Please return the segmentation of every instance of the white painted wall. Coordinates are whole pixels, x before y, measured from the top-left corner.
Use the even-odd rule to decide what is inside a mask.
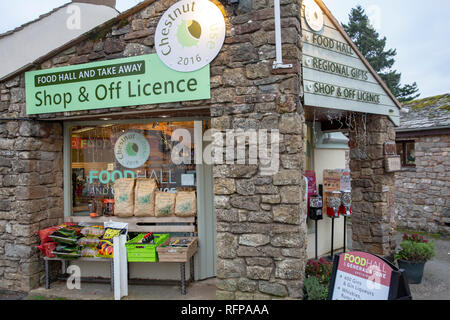
[[[12,73],[30,64],[39,58],[60,47],[97,26],[117,16],[119,12],[111,7],[84,3],[76,3],[61,8],[48,16],[41,19],[26,26],[21,30],[15,32],[0,39],[0,75],[0,80]],[[69,28],[68,26],[76,25],[75,20],[69,20],[74,19],[79,11],[80,23],[78,28]]]
[[[343,169],[346,167],[345,158],[345,149],[314,149],[314,168],[316,175],[317,186],[323,182],[323,170],[328,169]],[[318,257],[329,254],[331,247],[331,231],[332,219],[324,214],[324,219],[319,221],[318,222]],[[342,216],[341,218],[335,219],[334,228],[334,253],[337,253],[339,249],[343,249],[343,236],[344,220]],[[308,239],[307,252],[308,258],[315,258],[315,237],[314,235],[315,221],[309,221],[308,226]]]

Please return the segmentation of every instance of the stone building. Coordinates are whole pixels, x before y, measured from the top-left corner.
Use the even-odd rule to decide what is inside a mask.
[[[450,145],[450,95],[446,94],[413,101],[405,105],[401,113],[401,125],[396,129],[397,153],[402,156],[403,167],[401,172],[396,173],[396,220],[399,227],[428,232],[449,235],[450,211],[450,183],[449,179],[450,171],[449,151]]]
[[[0,35],[0,60],[9,62],[0,64],[0,80],[3,80],[19,70],[26,70],[34,60],[56,49],[102,23],[117,16],[119,13],[115,8],[115,0],[74,0],[60,6],[32,21]],[[46,34],[45,39],[36,36],[36,34]],[[23,50],[25,42],[27,45],[27,50]],[[66,32],[60,32],[63,28]],[[21,54],[12,54],[16,52]]]
[[[210,98],[171,102],[117,106],[28,114],[29,88],[24,71],[20,70],[1,82],[0,171],[0,288],[28,291],[41,283],[43,276],[42,258],[35,246],[39,243],[36,231],[56,224],[76,213],[72,204],[74,188],[72,177],[76,169],[74,155],[89,130],[101,131],[112,125],[120,130],[145,126],[148,130],[172,118],[182,122],[199,121],[223,134],[230,130],[277,130],[279,146],[279,167],[268,176],[263,165],[234,161],[194,168],[201,179],[197,190],[199,211],[199,244],[203,251],[199,252],[200,279],[217,276],[217,299],[234,299],[302,298],[307,242],[305,185],[303,175],[307,168],[306,157],[308,127],[320,126],[323,132],[348,130],[353,199],[352,221],[353,247],[388,257],[395,246],[393,239],[395,173],[384,170],[385,142],[395,141],[395,126],[398,122],[399,104],[354,45],[321,1],[305,1],[307,9],[317,13],[303,18],[303,0],[282,0],[280,7],[281,42],[277,42],[277,1],[242,0],[237,3],[213,1],[221,10],[226,22],[225,42],[209,68]],[[38,58],[26,71],[52,69],[101,62],[110,63],[117,59],[152,55],[156,52],[155,31],[162,15],[175,1],[146,0],[61,47]],[[345,58],[344,64],[325,62],[317,64],[305,55],[306,50],[314,47],[324,54],[331,51],[329,60]],[[322,26],[318,29],[314,19],[322,16]],[[62,102],[62,95],[53,97],[53,102]],[[336,66],[346,74],[337,74]],[[325,72],[324,65],[333,68]]]

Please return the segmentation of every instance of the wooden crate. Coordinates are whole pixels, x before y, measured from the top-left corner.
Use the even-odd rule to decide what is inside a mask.
[[[198,246],[198,237],[172,237],[167,240],[163,243],[156,249],[158,253],[159,262],[186,262],[196,253]],[[178,239],[187,239],[192,240],[187,247],[169,247],[170,242]]]

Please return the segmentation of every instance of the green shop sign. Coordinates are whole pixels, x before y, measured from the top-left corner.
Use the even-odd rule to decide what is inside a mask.
[[[192,72],[177,72],[164,65],[156,54],[139,56],[51,69],[27,72],[25,76],[26,82],[26,110],[28,115],[37,114],[86,110],[173,102],[210,99],[210,74],[208,65],[199,70]]]

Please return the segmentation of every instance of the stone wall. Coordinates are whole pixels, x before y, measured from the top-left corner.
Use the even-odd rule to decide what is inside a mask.
[[[22,74],[0,85],[1,98],[0,143],[0,288],[21,291],[27,291],[38,285],[42,274],[43,264],[39,262],[40,256],[35,246],[39,244],[39,239],[35,233],[41,229],[58,223],[62,215],[63,206],[62,191],[63,182],[62,173],[62,127],[60,123],[44,123],[20,118],[23,109],[25,109],[24,78]]]
[[[386,116],[368,115],[365,121],[360,118],[357,127],[359,134],[354,131],[350,133],[350,166],[352,182],[352,243],[353,249],[366,251],[383,256],[391,255],[396,244],[393,238],[395,227],[394,212],[395,173],[386,173],[384,169],[384,143],[388,141],[395,141],[395,131],[392,123]]]
[[[224,133],[229,129],[243,129],[245,133],[252,129],[280,130],[280,170],[272,176],[263,176],[260,165],[223,164],[214,168],[215,202],[217,221],[217,298],[222,299],[238,299],[299,298],[303,297],[302,286],[306,256],[306,215],[303,196],[304,192],[303,177],[306,128],[303,109],[298,97],[300,92],[300,60],[301,54],[300,1],[284,1],[281,8],[282,18],[283,55],[286,63],[294,63],[294,68],[282,70],[272,70],[272,62],[275,57],[273,8],[267,8],[264,1],[249,2],[246,13],[231,18],[230,22],[233,26],[232,33],[226,40],[227,46],[221,51],[227,62],[226,67],[213,63],[212,74],[222,75],[221,92],[217,99],[227,99],[225,108],[212,106],[212,126]],[[240,6],[248,2],[241,1]]]
[[[396,174],[396,220],[399,227],[414,230],[450,235],[450,162],[449,158],[450,144],[450,135],[438,135],[436,136],[418,137],[410,140],[415,140],[415,144],[416,168],[404,168],[404,170]]]
[[[301,91],[300,64],[301,49],[300,0],[282,0],[281,12],[284,62],[294,64],[290,69],[272,70],[272,63],[275,58],[273,4],[270,0],[241,0],[238,6],[222,6],[227,25],[225,45],[211,65],[211,99],[207,100],[37,115],[26,120],[24,85],[24,74],[0,84],[2,117],[6,119],[1,124],[0,157],[0,288],[26,290],[36,286],[43,274],[40,255],[35,247],[40,241],[34,233],[41,228],[56,224],[63,218],[62,159],[62,123],[50,121],[56,118],[71,119],[84,116],[101,117],[111,113],[180,110],[186,107],[198,106],[210,108],[213,128],[218,130],[235,129],[278,129],[280,133],[280,172],[272,176],[263,176],[257,165],[223,165],[214,167],[215,207],[217,218],[217,276],[218,298],[252,299],[278,297],[301,298],[306,249],[306,215],[303,196],[304,137],[306,129],[302,107],[298,97]],[[35,68],[44,69],[90,62],[154,53],[154,31],[161,15],[176,0],[147,2],[139,10],[107,27],[90,33],[87,38],[41,61]]]

